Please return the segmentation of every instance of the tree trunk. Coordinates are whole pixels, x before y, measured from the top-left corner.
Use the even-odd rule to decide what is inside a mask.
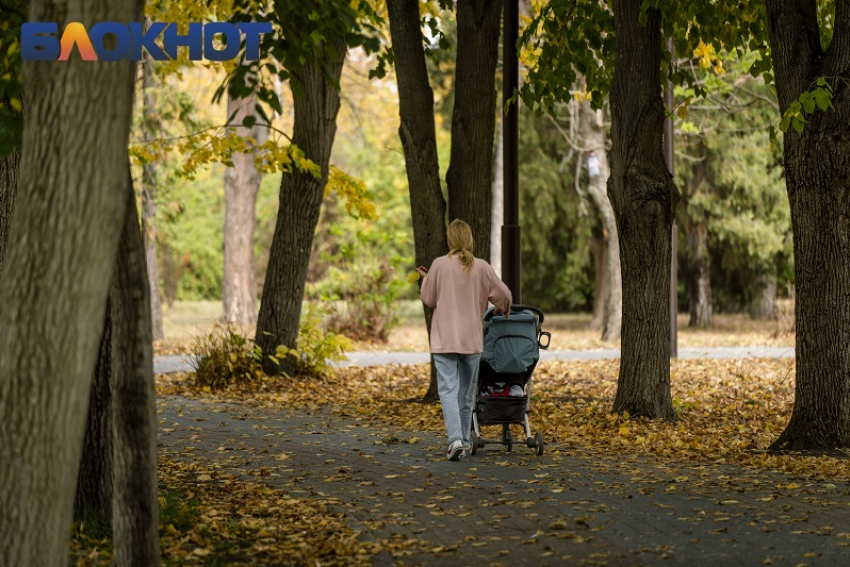
[[[457,34],[458,38],[455,83],[455,98],[452,120],[451,157],[446,179],[448,187],[450,219],[460,218],[470,224],[475,244],[475,255],[490,261],[491,200],[496,101],[495,71],[498,58],[498,49],[503,2],[496,0],[457,0]]]
[[[180,278],[180,270],[175,255],[170,246],[168,238],[163,233],[158,236],[160,252],[162,272],[162,287],[163,297],[167,306],[172,306],[177,300],[177,296]]]
[[[63,64],[24,61],[22,72],[26,112],[15,217],[11,231],[0,292],[0,413],[4,422],[0,430],[0,565],[52,566],[65,564],[90,389],[125,205],[133,64],[127,61],[88,63],[73,56]],[[29,21],[57,21],[61,30],[66,22],[79,21],[89,28],[97,21],[138,21],[140,6],[133,0],[92,0],[85,3],[74,2],[30,3]],[[97,101],[97,119],[92,121],[92,101]]]
[[[490,253],[490,262],[496,273],[500,278],[502,274],[501,263],[502,248],[501,243],[502,226],[504,222],[504,164],[503,147],[504,113],[501,108],[497,108],[497,116],[499,125],[495,161],[494,177],[492,189],[491,222]]]
[[[224,232],[224,261],[223,296],[225,320],[244,326],[254,326],[257,320],[257,291],[254,252],[254,236],[256,224],[256,201],[262,178],[261,174],[254,165],[254,152],[233,154],[233,167],[227,167],[225,174],[225,194],[226,202]],[[244,98],[235,100],[228,97],[227,117],[233,116],[232,124],[240,125],[247,116],[256,116],[255,106],[257,102],[256,94]],[[252,137],[258,146],[265,142],[267,129],[256,123],[251,129],[239,125],[234,128],[238,135]]]
[[[850,74],[850,2],[836,2],[833,37],[826,51],[822,51],[818,29],[818,8],[815,0],[769,0],[766,5],[770,26],[770,43],[781,113],[802,93],[813,86],[818,77],[826,77],[833,86],[833,110],[815,112],[809,116],[801,135],[791,128],[784,134],[784,160],[793,231],[796,290],[796,384],[793,414],[786,429],[772,446],[774,450],[832,449],[850,446],[850,301],[850,209],[850,88],[845,81],[834,79]]]
[[[112,477],[113,473],[112,460],[112,405],[110,379],[112,362],[111,303],[108,299],[93,380],[90,389],[86,429],[76,492],[75,517],[79,521],[96,522],[109,527],[112,517]]]
[[[143,168],[142,199],[142,222],[147,270],[147,276],[150,286],[152,331],[154,340],[160,340],[164,338],[160,281],[157,256],[157,228],[156,221],[157,207],[156,203],[157,195],[157,162],[145,164]],[[154,90],[156,83],[153,67],[153,58],[147,53],[143,61],[142,67],[143,81],[143,129],[145,140],[152,140],[155,136],[153,132],[160,129]]]
[[[775,274],[771,273],[766,273],[757,277],[757,281],[759,289],[757,297],[755,297],[750,306],[750,315],[752,319],[769,320],[775,320],[778,316],[778,309],[776,301],[777,291],[777,279]]]
[[[590,328],[593,330],[601,330],[605,309],[605,297],[607,293],[607,280],[606,276],[607,256],[607,243],[602,234],[604,230],[600,227],[597,236],[595,228],[590,240],[589,249],[593,259],[594,269],[594,290],[593,313]]]
[[[689,327],[711,328],[712,324],[711,290],[710,279],[710,259],[708,247],[708,230],[706,218],[694,219],[687,235],[688,249],[688,255],[691,266],[691,272],[688,283],[689,291],[689,312],[690,316]]]
[[[159,565],[156,432],[156,420],[151,323],[151,306],[145,261],[145,247],[139,225],[131,179],[127,170],[126,211],[111,289],[112,325],[111,389],[113,404],[112,418],[113,444],[113,478],[112,523],[115,554],[114,562],[118,567]]]
[[[608,193],[615,212],[619,234],[623,287],[622,352],[614,411],[654,418],[670,418],[674,416],[670,391],[670,295],[671,229],[678,193],[664,160],[661,143],[665,113],[660,90],[661,14],[657,9],[648,9],[646,25],[639,25],[641,0],[617,0],[614,5],[617,38],[616,51],[617,62],[610,96],[613,118],[612,134],[613,148]]]
[[[2,280],[4,253],[7,247],[8,237],[10,230],[12,217],[14,212],[16,192],[17,188],[20,157],[19,151],[15,150],[9,155],[4,157],[0,157],[0,280]]]
[[[607,193],[607,184],[610,174],[606,145],[607,141],[602,111],[594,111],[587,100],[581,104],[581,133],[583,146],[593,152],[599,163],[599,175],[589,176],[588,191],[604,227],[603,236],[607,249],[605,257],[604,274],[605,281],[601,321],[602,341],[614,341],[620,338],[622,319],[622,278],[620,264],[620,246],[616,221],[613,209]]]
[[[339,39],[332,48],[333,59],[325,65],[319,60],[321,52],[298,71],[293,73],[293,79],[299,87],[296,91],[294,101],[294,127],[292,141],[306,156],[320,167],[322,177],[318,179],[307,173],[294,173],[282,175],[279,209],[262,296],[257,328],[256,341],[265,355],[264,368],[270,374],[284,372],[291,375],[295,369],[294,360],[291,356],[281,360],[279,365],[269,358],[280,344],[292,348],[296,347],[305,282],[315,228],[317,223],[329,172],[329,161],[336,130],[336,119],[340,105],[340,91],[326,76],[326,71],[338,86],[345,59],[345,43]]]
[[[446,226],[445,221],[446,205],[441,189],[434,119],[434,99],[428,76],[423,46],[418,0],[400,0],[387,3],[399,95],[400,126],[399,134],[404,150],[409,189],[413,227],[416,264],[429,267],[434,259],[448,252],[445,235]],[[438,399],[435,367],[432,359],[429,389],[425,396],[428,401]],[[429,338],[430,333],[433,310],[423,305]]]

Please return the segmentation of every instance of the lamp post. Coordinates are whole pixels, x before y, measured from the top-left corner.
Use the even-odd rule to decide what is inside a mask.
[[[521,234],[519,218],[518,157],[518,100],[512,103],[504,117],[503,140],[504,218],[502,228],[502,275],[505,283],[511,291],[514,303],[521,303]],[[503,103],[500,111],[504,112],[505,104],[518,88],[519,71],[516,44],[518,39],[519,17],[519,0],[505,0],[503,24]]]

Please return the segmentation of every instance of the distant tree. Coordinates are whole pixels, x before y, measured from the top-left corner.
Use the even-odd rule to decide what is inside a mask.
[[[257,287],[254,254],[254,239],[256,223],[256,202],[262,176],[254,164],[254,152],[238,152],[233,155],[233,166],[227,168],[225,174],[225,201],[223,298],[225,320],[242,325],[253,326],[257,320]],[[257,146],[265,143],[268,131],[267,127],[256,121],[260,118],[255,108],[258,100],[255,93],[242,98],[228,96],[227,115],[239,135],[252,138]],[[244,120],[251,116],[255,122],[251,127],[242,126]]]
[[[160,288],[159,265],[157,254],[157,220],[158,170],[159,165],[157,161],[148,161],[142,167],[141,199],[142,207],[141,217],[146,253],[146,263],[150,288],[152,328],[154,341],[164,339],[162,304]],[[157,89],[158,83],[154,70],[154,63],[152,57],[146,53],[141,64],[142,72],[142,121],[141,128],[145,141],[151,141],[162,129],[161,118],[157,108],[157,96],[161,91]]]
[[[255,92],[260,101],[270,105],[277,113],[282,111],[275,87],[269,85],[260,69],[274,68],[280,80],[288,81],[294,97],[294,123],[291,141],[312,166],[283,176],[280,189],[280,206],[265,279],[257,325],[256,341],[266,355],[264,366],[267,373],[294,373],[296,360],[290,355],[279,359],[274,356],[279,345],[295,349],[313,237],[330,172],[330,156],[336,132],[336,119],[340,105],[340,78],[348,48],[362,46],[370,53],[380,49],[376,26],[381,20],[370,4],[362,2],[355,6],[345,0],[336,0],[313,5],[306,11],[302,3],[289,0],[277,0],[266,10],[260,10],[252,0],[237,0],[234,4],[234,21],[260,20],[273,22],[275,34],[266,34],[261,42],[262,61],[236,67],[229,81],[228,94],[235,98],[243,98]],[[250,80],[251,76],[259,77],[259,82]],[[258,105],[257,112],[266,112]]]

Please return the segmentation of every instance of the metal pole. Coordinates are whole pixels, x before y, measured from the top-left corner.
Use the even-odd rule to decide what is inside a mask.
[[[677,230],[675,214],[672,219],[671,242],[670,311],[670,355],[673,359],[678,356],[677,331]],[[665,121],[664,130],[664,148],[665,160],[670,174],[674,176],[674,126],[672,114],[674,102],[672,81],[668,78],[664,94],[665,105],[671,114]],[[667,47],[671,55],[671,61],[673,54],[673,45],[671,39],[667,39]]]
[[[504,117],[503,140],[504,222],[502,228],[502,266],[503,280],[511,291],[514,303],[521,303],[521,236],[519,216],[518,159],[518,100],[511,104],[507,113]],[[503,37],[503,103],[499,111],[504,112],[504,105],[518,88],[519,71],[516,47],[519,25],[519,0],[504,0]]]

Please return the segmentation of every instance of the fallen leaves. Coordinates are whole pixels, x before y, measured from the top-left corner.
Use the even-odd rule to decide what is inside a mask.
[[[671,388],[678,419],[671,423],[610,413],[616,387],[618,360],[541,363],[532,379],[531,424],[550,442],[607,454],[650,455],[671,462],[733,464],[792,473],[806,479],[850,480],[850,462],[841,455],[832,456],[774,455],[766,452],[788,420],[793,402],[794,360],[765,359],[731,360],[673,360],[671,368]],[[439,404],[422,404],[411,401],[422,396],[428,383],[428,366],[422,365],[341,369],[331,378],[274,380],[225,392],[223,397],[250,398],[272,405],[312,408],[325,404],[342,413],[354,415],[396,426],[395,435],[381,440],[387,444],[402,442],[415,444],[420,438],[408,436],[411,432],[443,430]],[[159,377],[158,387],[161,394],[207,395],[189,387],[185,377]]]

